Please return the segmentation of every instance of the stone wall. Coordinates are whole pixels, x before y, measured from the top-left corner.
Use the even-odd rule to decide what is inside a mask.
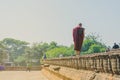
[[[26,66],[20,66],[16,67],[5,67],[5,71],[25,71],[26,70]],[[31,70],[41,70],[41,66],[33,66],[32,65]]]
[[[112,74],[99,72],[99,73],[94,71],[84,70],[78,70],[73,68],[63,67],[61,65],[59,70],[54,70],[53,66],[54,67],[58,67],[59,66],[54,66],[52,65],[48,67],[44,67],[42,70],[42,73],[50,80],[120,80],[120,76],[118,75],[114,75]]]
[[[104,53],[97,53],[89,55],[85,55],[74,57],[76,56],[70,57],[59,58],[53,59],[48,59],[43,61],[44,64],[49,64],[49,66],[44,67],[45,68],[47,67],[47,71],[48,69],[55,72],[56,72],[56,74],[60,74],[69,78],[73,80],[115,80],[120,80],[119,76],[120,74],[120,49],[116,50],[111,50],[110,52]],[[58,68],[59,69],[57,73],[56,71],[54,67],[52,68],[51,66],[57,66],[56,69]],[[72,74],[74,74],[74,76],[77,76],[72,78]],[[77,77],[79,79],[77,79],[75,78]],[[64,79],[62,80],[66,80],[68,79]],[[83,79],[80,78],[85,78]],[[100,79],[97,78],[102,78]],[[92,78],[93,75],[93,79]],[[86,78],[87,77],[89,78]]]

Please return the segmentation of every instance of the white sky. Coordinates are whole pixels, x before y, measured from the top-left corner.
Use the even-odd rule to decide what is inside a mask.
[[[120,43],[120,36],[119,38],[120,32],[119,28],[120,26],[120,0],[0,0],[0,40],[2,40],[5,38],[12,38],[21,40],[26,41],[31,43],[34,42],[47,42],[56,41],[58,44],[67,45],[73,44],[72,37],[72,30],[79,22],[83,23],[83,27],[85,27],[85,31],[86,35],[92,32],[93,33],[97,32],[96,33],[102,36],[103,37],[101,37],[104,43],[111,46],[114,42],[119,43]]]

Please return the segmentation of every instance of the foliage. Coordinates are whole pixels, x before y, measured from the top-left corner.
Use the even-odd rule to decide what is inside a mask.
[[[106,46],[103,42],[102,44],[102,40],[98,38],[100,38],[100,36],[99,35],[95,36],[95,34],[93,35],[94,34],[90,34],[88,35],[87,35],[83,43],[82,48],[82,53],[85,54],[93,53],[104,52],[106,50]]]
[[[58,56],[63,55],[64,57],[69,56],[73,55],[72,54],[71,52],[73,51],[69,48],[64,46],[61,46],[50,50],[46,52],[47,57],[49,58],[60,57]]]
[[[88,51],[88,53],[95,53],[104,52],[105,50],[105,48],[100,45],[96,44],[92,44],[94,45],[91,45]]]
[[[29,43],[24,41],[17,40],[10,38],[6,38],[1,41],[2,43],[6,48],[8,50],[11,57],[10,58],[11,61],[15,61],[13,60],[15,59],[19,56],[23,54],[25,49]]]
[[[1,42],[0,40],[0,63],[3,63],[3,60],[7,58],[7,53],[8,55],[7,49],[6,51],[5,47]]]
[[[17,65],[22,65],[20,66],[26,65],[27,62],[30,62],[35,65],[40,65],[40,59],[42,59],[43,55],[46,54],[47,56],[47,58],[51,58],[60,57],[62,55],[63,57],[70,56],[74,55],[74,46],[73,44],[69,46],[58,45],[55,41],[51,41],[50,43],[42,42],[38,43],[34,43],[30,46],[28,42],[18,40],[10,38],[6,38],[1,41],[0,42],[0,62],[1,62],[6,58],[6,54],[8,54],[9,52],[10,57],[10,61],[14,62]],[[83,54],[87,54],[103,52],[106,50],[106,45],[103,43],[102,42],[99,35],[91,34],[90,34],[86,36],[83,43],[81,53]]]
[[[14,60],[14,62],[17,66],[18,64],[21,65],[25,65],[26,64],[25,60],[26,62],[26,58],[22,56],[18,56],[17,59]]]
[[[4,59],[7,59],[7,56],[8,52],[2,49],[0,49],[0,63],[3,63]]]

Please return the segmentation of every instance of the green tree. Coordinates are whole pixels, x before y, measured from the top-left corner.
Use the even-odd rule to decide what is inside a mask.
[[[21,66],[25,66],[26,64],[26,58],[23,56],[18,56],[14,61],[15,64]]]
[[[88,53],[97,53],[105,51],[105,48],[103,46],[96,44],[92,44],[94,45],[91,45],[88,51]]]
[[[8,54],[6,50],[0,49],[0,63],[4,63],[4,61],[2,60],[7,59],[7,54]]]
[[[1,63],[5,62],[3,60],[8,58],[7,53],[8,55],[8,51],[7,51],[5,46],[3,45],[1,41],[0,42],[0,63]]]
[[[6,38],[1,41],[1,42],[6,48],[9,52],[10,56],[10,60],[13,61],[15,60],[13,59],[17,59],[16,58],[24,53],[25,49],[29,43],[24,41],[17,40],[12,38]]]
[[[54,48],[50,50],[49,50],[46,52],[47,58],[51,58],[58,57],[61,55],[65,56],[64,57],[73,55],[73,53],[70,53],[74,51],[70,48],[65,46],[60,46],[55,48]]]
[[[101,40],[99,35],[91,34],[90,34],[86,36],[82,46],[82,53],[85,54],[93,53],[104,52],[106,50],[106,46],[103,42],[102,44],[102,40]]]
[[[51,50],[49,49],[53,49],[59,46],[57,44],[55,41],[52,41],[52,43],[51,41],[48,49]]]
[[[49,44],[45,42],[44,43],[42,42],[38,43],[34,43],[31,47],[32,53],[33,54],[32,59],[37,61],[37,62],[33,64],[38,65],[40,64],[40,59],[42,59],[44,53],[46,53],[46,52],[49,48]]]

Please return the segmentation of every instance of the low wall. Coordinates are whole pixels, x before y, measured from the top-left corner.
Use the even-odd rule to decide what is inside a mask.
[[[5,70],[8,71],[25,71],[26,70],[26,66],[20,66],[18,67],[5,67]],[[41,66],[34,66],[30,68],[32,69],[30,70],[41,70]]]
[[[120,74],[120,49],[117,50],[113,50],[109,52],[105,53],[98,53],[89,55],[85,55],[74,57],[68,57],[52,59],[48,59],[43,61],[44,64],[48,64],[51,65],[47,67],[47,66],[42,69],[49,71],[48,72],[52,71],[51,72],[55,74],[59,74],[63,76],[65,76],[73,80],[120,80],[120,78],[118,77]],[[60,68],[57,73],[56,70],[55,72],[54,68],[51,68],[51,66],[59,66]],[[74,74],[75,78],[74,77],[73,79],[72,74]],[[94,79],[89,79],[92,78],[93,75]],[[96,79],[98,78],[103,78],[101,79]],[[66,80],[68,79],[64,79],[62,80]],[[85,77],[90,76],[87,78]],[[78,79],[76,79],[77,76]],[[69,75],[66,75],[67,74]]]

